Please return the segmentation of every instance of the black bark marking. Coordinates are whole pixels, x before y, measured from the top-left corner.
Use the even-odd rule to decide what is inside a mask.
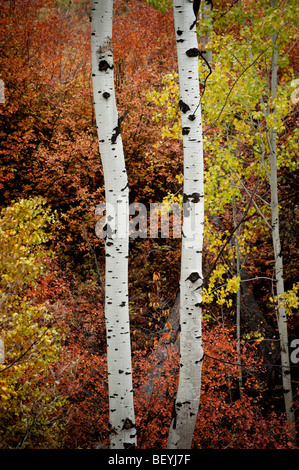
[[[189,57],[198,57],[200,54],[200,52],[198,48],[191,48],[186,51],[186,55]]]
[[[190,199],[192,203],[197,203],[199,202],[201,197],[204,197],[197,193],[192,193],[191,195],[183,194],[183,203],[185,203],[189,201]]]
[[[180,36],[183,34],[183,31],[179,29],[177,31],[177,35]]]
[[[200,303],[196,303],[195,306],[195,307],[202,308],[203,304],[201,301]]]
[[[122,444],[124,445],[124,449],[134,449],[136,448],[135,444],[131,443],[125,442]],[[134,435],[133,437],[135,437]]]
[[[113,70],[113,65],[110,66],[108,62],[105,60],[100,60],[99,63],[99,71],[105,71],[105,72],[109,69]]]
[[[184,102],[182,101],[184,100],[179,100],[179,105],[181,112],[185,114],[185,113],[189,111],[190,109],[189,105]]]
[[[182,130],[182,135],[188,135],[190,132],[190,128],[188,127],[183,127]]]
[[[196,24],[197,20],[197,18],[201,2],[201,0],[194,0],[193,3],[193,11],[195,16],[195,20],[194,21],[190,27],[190,29],[191,31]]]
[[[178,404],[176,405],[174,401],[173,410],[172,416],[173,422],[173,429],[176,429],[177,421],[177,417],[176,406],[178,406]]]
[[[135,424],[128,418],[126,418],[123,425],[122,430],[123,430],[127,429],[126,430],[130,429],[135,428]]]
[[[120,125],[116,126],[113,130],[113,133],[111,139],[111,143],[114,144],[116,143],[117,138],[120,134],[121,130],[120,132]]]
[[[186,280],[186,281],[189,280],[193,283],[197,281],[200,277],[199,273],[197,272],[192,272],[188,277]]]
[[[117,119],[119,120],[118,121],[117,125],[113,130],[114,133],[112,134],[111,141],[112,144],[115,144],[118,136],[120,135],[121,131],[121,124],[124,119],[128,113],[128,111],[125,111],[121,117]]]
[[[196,19],[199,11],[199,10],[201,2],[201,0],[194,0],[193,3],[193,9],[195,17]]]
[[[103,95],[104,99],[109,100],[107,99],[111,96],[109,92],[104,92]]]
[[[103,230],[104,235],[103,237],[104,239],[109,238],[111,238],[114,232],[115,234],[116,232],[117,231],[113,231],[110,225],[111,224],[106,223],[103,227],[102,232]]]
[[[198,15],[198,14],[201,3],[201,0],[194,0],[193,3],[193,9],[196,20]],[[205,0],[205,3],[211,7],[212,10],[213,8],[213,4],[212,0]],[[192,29],[191,27],[190,29]]]
[[[197,117],[193,114],[192,114],[188,116],[188,118],[190,121],[194,121],[196,118]]]

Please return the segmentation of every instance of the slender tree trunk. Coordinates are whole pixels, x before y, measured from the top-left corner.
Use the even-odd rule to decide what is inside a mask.
[[[198,48],[195,17],[193,10],[193,4],[188,0],[174,0],[173,4],[177,47],[180,90],[180,104],[182,123],[184,158],[184,180],[182,246],[180,292],[181,299],[180,314],[180,367],[179,382],[173,417],[170,428],[168,444],[168,449],[187,449],[191,447],[192,439],[198,411],[201,387],[201,374],[203,357],[201,323],[203,278],[202,273],[202,254],[204,215],[203,158],[201,114],[198,69]]]
[[[111,448],[126,448],[136,445],[136,436],[133,397],[128,296],[128,242],[129,238],[128,225],[129,215],[127,178],[120,129],[120,124],[117,111],[115,97],[113,67],[112,34],[113,0],[92,0],[91,7],[91,34],[92,72],[96,122],[98,133],[100,152],[104,171],[106,202],[106,232],[105,247],[106,257],[105,280],[105,314],[107,338],[108,385],[109,391],[109,419]]]
[[[278,188],[277,179],[277,137],[275,129],[270,129],[269,136],[270,158],[270,180],[271,202],[271,213],[272,221],[271,222],[273,246],[275,261],[275,276],[276,284],[277,306],[276,308],[279,334],[280,338],[281,360],[283,388],[285,406],[287,419],[290,423],[295,421],[294,414],[292,410],[292,390],[291,375],[289,355],[287,320],[284,297],[284,287],[283,262],[280,239],[279,218]],[[278,50],[277,43],[277,33],[272,36],[273,49],[271,75],[271,98],[275,99],[277,95]],[[276,7],[276,0],[272,0],[272,7]]]
[[[241,283],[236,294],[236,328],[237,350],[239,370],[239,392],[241,397],[242,391],[242,374],[241,351]],[[235,236],[236,264],[236,273],[240,280],[241,278],[241,260],[239,242],[240,230],[239,226],[236,230],[237,225],[236,206],[235,200],[233,200],[233,214],[234,228],[236,229]]]

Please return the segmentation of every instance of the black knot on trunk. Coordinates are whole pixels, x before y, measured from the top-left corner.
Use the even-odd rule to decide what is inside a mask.
[[[189,105],[184,102],[182,101],[184,100],[179,100],[179,105],[181,112],[185,114],[185,113],[189,111],[190,109]]]
[[[198,48],[191,48],[186,51],[186,55],[189,57],[198,57],[200,54],[200,52]]]
[[[99,71],[107,71],[109,69],[113,69],[113,64],[111,67],[109,64],[106,60],[100,60],[99,63]]]
[[[188,277],[186,280],[190,280],[193,283],[197,281],[200,277],[200,276],[198,272],[192,272]]]
[[[128,418],[126,418],[124,422],[122,430],[123,428],[123,430],[126,429],[131,429],[135,427],[135,424]]]
[[[190,128],[188,127],[183,127],[182,130],[182,135],[188,135],[190,132]]]
[[[195,192],[190,195],[188,195],[184,193],[183,196],[183,203],[185,203],[189,201],[193,203],[198,203],[200,200],[201,195],[199,193],[195,193]]]

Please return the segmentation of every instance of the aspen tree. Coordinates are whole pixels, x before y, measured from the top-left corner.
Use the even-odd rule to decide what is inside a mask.
[[[290,363],[288,339],[287,317],[285,305],[285,299],[282,250],[280,239],[279,214],[278,188],[277,173],[277,134],[274,127],[270,127],[268,134],[268,139],[270,158],[270,175],[269,179],[271,196],[271,224],[273,247],[275,262],[275,277],[276,285],[277,305],[276,309],[279,335],[280,341],[282,376],[284,399],[287,420],[292,423],[295,421],[294,413],[292,409],[292,399],[293,401]],[[274,102],[277,97],[278,73],[278,46],[277,42],[278,34],[276,31],[272,36],[272,40],[273,48],[271,64],[271,81],[270,88],[271,98]],[[272,0],[271,3],[272,8],[276,8],[277,0]],[[275,105],[272,111],[275,114]]]
[[[110,443],[111,448],[126,448],[136,446],[136,435],[133,396],[130,333],[128,297],[128,259],[129,223],[128,186],[120,128],[120,120],[117,113],[114,84],[112,38],[113,0],[91,0],[91,37],[92,71],[95,112],[101,158],[104,172],[106,205],[105,246],[106,259],[105,274],[105,314],[107,338],[107,347]]]
[[[202,272],[202,254],[204,219],[203,157],[202,131],[198,66],[198,59],[199,53],[196,29],[196,19],[193,9],[193,3],[189,0],[174,0],[173,5],[178,61],[180,96],[179,102],[181,113],[183,141],[184,165],[183,216],[180,292],[181,299],[180,312],[180,364],[179,383],[170,430],[168,442],[168,449],[187,449],[191,447],[193,434],[198,412],[201,386],[201,375],[203,355],[201,326],[203,277]]]

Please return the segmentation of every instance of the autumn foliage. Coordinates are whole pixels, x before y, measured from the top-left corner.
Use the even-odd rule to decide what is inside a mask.
[[[1,236],[0,335],[6,345],[5,362],[0,364],[0,448],[91,448],[109,446],[105,321],[103,307],[104,243],[95,236],[95,206],[104,200],[104,184],[94,118],[91,78],[89,1],[3,0],[0,13],[0,77],[5,87],[5,102],[0,104],[0,232]],[[203,378],[200,407],[193,443],[197,449],[242,448],[288,448],[296,446],[284,416],[277,329],[272,288],[273,265],[271,235],[252,206],[238,236],[243,263],[241,279],[241,352],[237,352],[236,329],[236,299],[240,281],[236,272],[236,239],[230,236],[234,229],[234,213],[241,217],[251,196],[242,188],[230,193],[238,182],[233,173],[247,183],[249,193],[254,192],[257,181],[254,126],[249,128],[240,106],[233,118],[233,101],[226,109],[226,124],[213,125],[214,117],[210,114],[209,130],[206,134],[207,225],[205,238],[204,269],[207,280],[203,313],[204,349]],[[178,119],[176,53],[172,11],[160,12],[141,0],[115,0],[114,35],[114,69],[118,111],[120,115],[126,114],[121,128],[128,174],[131,202],[152,203],[170,199],[180,201],[182,185],[182,152]],[[179,290],[180,262],[180,239],[130,239],[130,308],[137,435],[139,448],[166,448],[177,384],[179,357],[179,334],[173,321],[173,307]],[[280,148],[284,156],[279,167],[279,190],[286,286],[288,292],[290,341],[298,336],[297,259],[296,197],[297,193],[295,154],[299,150],[295,142],[299,103],[289,103],[282,117],[284,128],[280,130]],[[222,34],[230,47],[229,35],[241,33],[231,23],[224,34],[222,27],[231,15],[230,2],[218,1],[215,5],[219,38],[214,41],[215,51],[224,62],[229,60],[219,42]],[[298,65],[294,47],[283,65],[282,82],[293,79]],[[221,68],[205,92],[213,101],[221,98],[211,91],[225,86],[216,79],[230,72]],[[267,214],[268,186],[266,180],[261,178],[258,195]],[[294,409],[298,408],[298,365],[292,364],[294,387]],[[285,40],[285,53],[293,45],[293,37]],[[250,12],[252,1],[244,1],[245,12]],[[236,74],[240,64],[230,57]]]

